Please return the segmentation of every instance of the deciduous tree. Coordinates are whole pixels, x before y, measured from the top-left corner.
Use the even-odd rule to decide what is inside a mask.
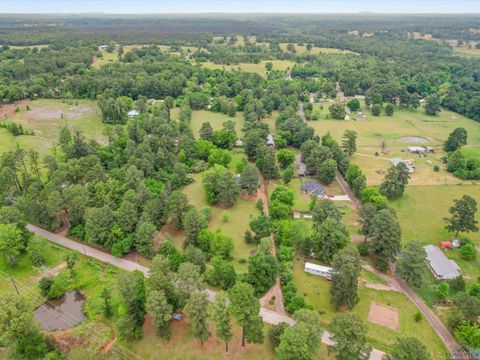
[[[331,339],[337,343],[333,349],[337,360],[366,360],[370,358],[371,349],[367,344],[367,336],[368,328],[366,324],[359,315],[351,312],[345,312],[335,316],[329,326],[329,330],[332,334]]]
[[[455,232],[455,237],[459,237],[458,236],[460,232],[476,232],[479,230],[477,226],[478,222],[475,218],[475,215],[478,209],[476,200],[472,197],[468,195],[463,195],[462,198],[454,200],[454,205],[449,209],[450,217],[448,218],[444,218],[445,222],[447,223],[445,228],[451,232]]]
[[[355,248],[345,248],[338,252],[332,263],[333,270],[331,292],[333,305],[338,309],[344,307],[350,309],[358,302],[358,296],[357,292],[358,282],[358,278],[361,269],[360,262],[360,256]]]

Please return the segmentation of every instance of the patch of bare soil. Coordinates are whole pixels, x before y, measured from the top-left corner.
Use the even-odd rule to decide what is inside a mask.
[[[368,316],[368,321],[374,323],[378,325],[384,326],[393,330],[399,330],[399,314],[398,309],[388,306],[372,302]]]
[[[19,108],[25,106],[31,102],[31,100],[27,99],[23,100],[19,100],[9,104],[1,104],[0,107],[0,116],[1,118],[5,118],[15,113],[15,109],[18,107]]]
[[[79,335],[72,335],[67,331],[59,331],[51,333],[47,335],[48,339],[53,343],[53,345],[63,353],[65,353],[70,351],[81,346],[85,341],[83,337]]]

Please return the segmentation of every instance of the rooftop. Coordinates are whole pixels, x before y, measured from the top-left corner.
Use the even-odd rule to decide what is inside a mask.
[[[460,275],[458,266],[455,261],[448,259],[439,247],[432,245],[428,245],[424,247],[427,256],[427,260],[429,264],[431,269],[436,277],[442,279],[454,279]]]
[[[318,196],[320,196],[325,195],[325,191],[324,187],[320,184],[314,181],[309,180],[304,182],[303,182],[301,186],[301,190],[305,192],[310,195],[310,194],[314,194]]]

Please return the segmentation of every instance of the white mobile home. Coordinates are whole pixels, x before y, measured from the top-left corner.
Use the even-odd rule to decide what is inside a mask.
[[[323,277],[329,280],[331,280],[332,274],[332,268],[330,267],[315,264],[307,262],[305,264],[304,271],[309,273]]]

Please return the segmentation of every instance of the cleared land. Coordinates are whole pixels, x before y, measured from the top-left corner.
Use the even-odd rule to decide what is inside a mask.
[[[86,138],[103,142],[104,138],[102,134],[103,125],[99,111],[95,102],[88,100],[79,100],[73,105],[65,103],[59,100],[45,99],[39,99],[28,103],[30,110],[25,109],[27,104],[23,104],[19,106],[20,111],[7,114],[2,117],[1,121],[14,122],[20,124],[25,128],[34,131],[34,135],[22,136],[15,137],[4,129],[0,129],[0,153],[6,151],[14,149],[17,143],[26,150],[35,149],[42,155],[46,154],[49,150],[57,141],[60,128],[64,125],[69,126],[72,130],[77,129],[82,131]]]
[[[468,151],[480,152],[480,133],[478,129],[478,123],[461,115],[443,109],[438,116],[432,117],[425,114],[423,109],[411,110],[396,108],[394,116],[390,117],[383,115],[374,117],[364,105],[361,110],[367,115],[368,121],[340,120],[327,119],[329,103],[324,103],[322,107],[316,106],[320,113],[320,119],[316,121],[309,121],[309,126],[313,127],[320,136],[330,132],[335,139],[340,140],[346,128],[358,132],[357,146],[358,150],[352,159],[352,163],[359,165],[365,174],[369,185],[377,185],[382,181],[385,171],[391,166],[390,159],[396,157],[413,160],[417,170],[411,176],[410,184],[419,185],[458,184],[463,182],[446,171],[440,159],[445,155],[441,149],[443,143],[451,132],[458,127],[464,127],[469,135],[468,142],[469,146]],[[408,146],[413,146],[418,144],[401,142],[400,138],[405,136],[415,136],[424,137],[429,141],[422,145],[435,147],[437,152],[424,158],[403,151]],[[381,143],[385,141],[387,154],[381,152]],[[433,172],[434,165],[441,167],[439,172]]]
[[[421,186],[408,185],[403,197],[390,203],[396,211],[402,228],[402,237],[404,241],[418,240],[425,243],[438,243],[441,241],[452,240],[453,234],[448,232],[444,229],[445,223],[442,218],[449,216],[448,210],[453,204],[453,200],[459,198],[465,194],[469,195],[476,199],[480,199],[480,187],[473,185],[455,185]],[[477,244],[480,244],[480,233],[475,233],[464,234]]]
[[[341,55],[349,54],[353,54],[358,55],[357,53],[347,50],[345,50],[334,48],[314,47],[310,50],[310,54],[314,55],[323,54],[343,54]],[[296,51],[297,54],[302,55],[307,54],[308,52],[306,45],[302,45],[294,44]],[[287,52],[288,50],[287,49],[288,43],[280,43],[279,45],[282,50],[282,51]]]
[[[214,131],[222,129],[224,123],[228,121],[234,121],[236,124],[235,129],[237,133],[237,136],[241,138],[241,130],[244,125],[244,118],[242,112],[237,112],[235,117],[231,117],[225,114],[203,110],[192,111],[191,129],[195,137],[199,138],[199,132],[203,123],[208,121],[212,127]],[[171,110],[171,117],[174,119],[178,119],[179,116],[180,108],[175,108]]]
[[[284,71],[292,68],[295,63],[289,60],[264,60],[257,64],[251,63],[243,63],[224,65],[226,64],[216,64],[212,62],[204,62],[200,63],[206,68],[213,69],[239,70],[256,73],[265,76],[267,72],[265,66],[266,63],[271,62],[273,65],[273,70],[277,70]]]

